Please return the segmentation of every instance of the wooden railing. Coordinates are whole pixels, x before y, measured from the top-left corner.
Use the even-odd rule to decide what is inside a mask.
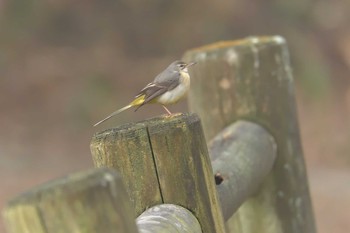
[[[197,114],[181,114],[157,117],[137,123],[131,123],[96,133],[91,142],[91,150],[94,163],[97,168],[56,180],[23,194],[9,202],[3,211],[8,233],[42,233],[74,232],[95,233],[124,232],[128,233],[145,232],[193,232],[278,233],[316,233],[314,224],[305,168],[299,135],[294,96],[293,83],[287,47],[283,37],[269,37],[249,38],[244,40],[218,43],[186,52],[183,60],[198,62],[191,75],[190,109]]]

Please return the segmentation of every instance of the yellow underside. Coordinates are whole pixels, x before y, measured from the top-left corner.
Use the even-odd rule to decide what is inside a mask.
[[[133,100],[129,105],[134,106],[138,106],[143,104],[145,100],[145,95],[141,95],[143,96],[140,96]],[[157,98],[155,98],[150,101],[146,103],[149,104],[157,103]]]
[[[140,96],[133,100],[130,104],[132,106],[138,106],[142,104],[143,104],[143,103],[145,99],[145,95],[141,95],[143,96]]]

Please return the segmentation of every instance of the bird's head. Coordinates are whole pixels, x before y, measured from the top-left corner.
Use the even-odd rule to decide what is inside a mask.
[[[189,67],[196,64],[196,62],[186,63],[182,61],[176,61],[172,63],[169,67],[175,71],[179,72],[183,71],[181,72],[186,72],[187,74],[188,70],[188,66]]]

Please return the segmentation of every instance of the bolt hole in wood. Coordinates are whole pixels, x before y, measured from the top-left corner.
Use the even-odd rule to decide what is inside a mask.
[[[215,181],[215,183],[216,185],[220,185],[224,180],[223,176],[218,172],[214,175]]]

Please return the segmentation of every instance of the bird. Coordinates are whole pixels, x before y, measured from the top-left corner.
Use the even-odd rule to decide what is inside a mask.
[[[132,107],[136,107],[135,111],[146,104],[153,103],[161,104],[164,109],[168,115],[172,114],[166,106],[167,105],[175,104],[186,96],[190,88],[190,77],[188,68],[196,64],[196,62],[187,63],[182,61],[176,60],[169,65],[166,69],[157,75],[153,81],[148,84],[142,89],[139,92],[134,98],[134,100],[127,105],[115,111],[109,115],[105,118],[94,124],[94,127],[102,123],[116,115]]]

